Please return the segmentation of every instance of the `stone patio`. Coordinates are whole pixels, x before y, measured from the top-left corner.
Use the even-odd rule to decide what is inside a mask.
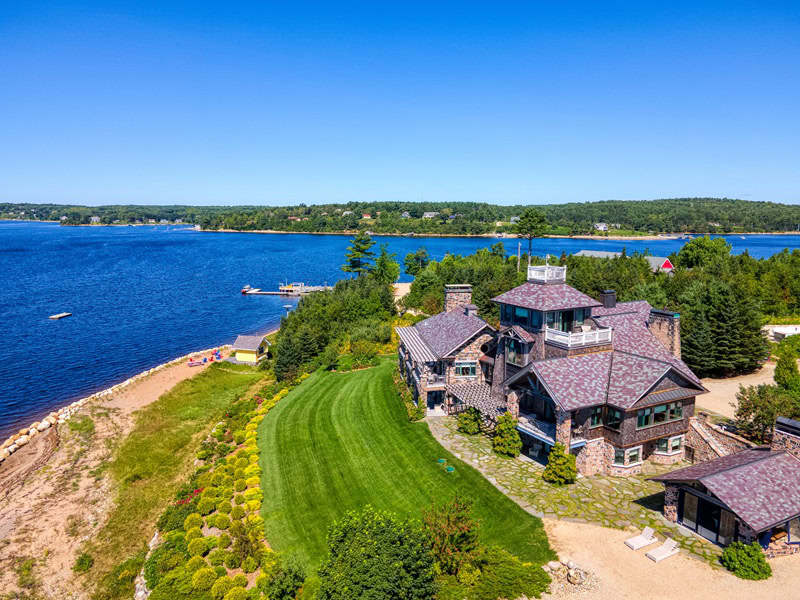
[[[662,518],[664,493],[662,485],[644,480],[649,477],[686,465],[665,466],[645,463],[640,475],[621,478],[600,475],[580,478],[572,485],[556,487],[541,479],[542,465],[526,457],[512,459],[499,457],[492,452],[490,439],[484,435],[468,436],[457,431],[455,417],[430,417],[426,419],[432,433],[441,444],[456,456],[476,468],[494,485],[528,512],[540,517],[591,523],[611,528],[640,530],[649,525],[662,537],[668,537],[678,540],[682,551],[689,556],[706,562],[714,567],[719,567],[721,548]]]

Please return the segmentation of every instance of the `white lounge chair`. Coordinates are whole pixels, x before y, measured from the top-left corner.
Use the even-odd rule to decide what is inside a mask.
[[[625,540],[625,545],[634,550],[638,550],[654,543],[658,541],[654,534],[654,530],[649,527],[645,527],[643,531],[640,535]]]
[[[656,562],[659,562],[664,559],[671,557],[679,552],[678,544],[676,540],[671,539],[667,539],[662,545],[646,553],[647,557]]]

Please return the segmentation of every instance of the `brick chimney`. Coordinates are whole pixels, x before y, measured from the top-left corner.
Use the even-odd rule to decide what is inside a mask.
[[[468,284],[452,284],[448,285],[445,285],[445,291],[444,308],[445,312],[461,307],[465,307],[472,303],[472,286]]]
[[[661,343],[666,348],[675,356],[681,358],[680,325],[680,314],[671,311],[652,309],[649,316],[648,326],[650,331]]]
[[[615,308],[616,304],[616,294],[615,290],[603,290],[599,296],[599,300],[603,305],[604,308]]]
[[[777,417],[772,440],[772,450],[777,451],[785,451],[800,459],[800,421],[789,419],[785,417]]]

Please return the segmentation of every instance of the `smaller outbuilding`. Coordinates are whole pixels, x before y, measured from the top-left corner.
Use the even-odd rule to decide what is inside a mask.
[[[669,258],[667,257],[647,256],[644,257],[648,262],[654,272],[663,271],[670,274],[674,268]],[[574,254],[576,256],[609,259],[620,257],[623,253],[619,252],[587,250],[582,250]]]
[[[239,335],[233,344],[232,348],[236,361],[244,363],[255,364],[268,356],[268,350],[271,345],[269,341],[266,339],[266,335]]]

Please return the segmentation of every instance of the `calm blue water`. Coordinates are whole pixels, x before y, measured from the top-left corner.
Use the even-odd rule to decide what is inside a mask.
[[[207,233],[171,227],[61,227],[56,224],[0,222],[0,347],[5,349],[6,360],[0,370],[0,437],[73,400],[105,388],[146,369],[189,352],[232,342],[237,334],[263,332],[277,325],[286,305],[296,301],[279,297],[244,297],[238,292],[244,284],[274,290],[280,281],[302,281],[312,284],[333,283],[344,275],[339,269],[349,240],[347,236],[274,235]],[[378,242],[388,242],[399,257],[424,245],[435,259],[448,252],[466,254],[503,240],[509,252],[516,252],[516,239],[377,237]],[[582,249],[639,250],[649,248],[654,255],[666,255],[680,248],[682,240],[625,241],[551,239],[535,241],[536,254],[570,252]],[[799,236],[729,237],[736,253],[747,249],[756,257],[768,256],[786,247],[800,247]],[[72,312],[74,316],[55,322],[46,317],[57,312]]]

